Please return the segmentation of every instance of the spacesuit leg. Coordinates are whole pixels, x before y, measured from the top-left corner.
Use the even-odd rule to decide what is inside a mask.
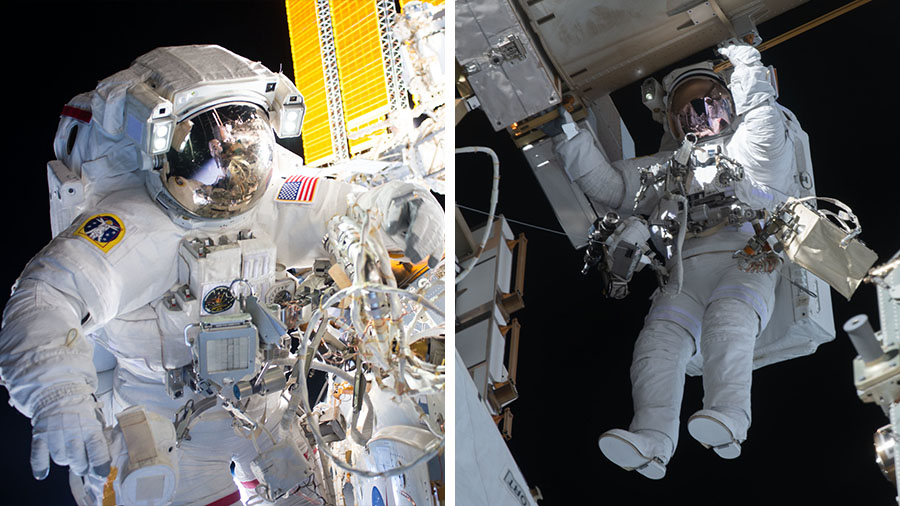
[[[701,341],[701,352],[704,358],[703,370],[704,408],[693,415],[688,422],[689,433],[704,446],[711,447],[720,457],[731,459],[740,456],[740,442],[746,439],[751,420],[751,388],[754,344],[760,329],[760,319],[752,307],[741,301],[728,297],[711,302],[704,317],[704,329]]]
[[[665,466],[672,455],[677,444],[680,408],[683,391],[685,370],[695,348],[695,341],[690,332],[674,321],[654,318],[650,316],[636,341],[631,371],[635,415],[628,431],[614,428],[600,436],[599,445],[602,452],[609,460],[627,470],[634,470],[651,479],[661,479],[665,474]]]
[[[648,478],[658,479],[664,477],[666,464],[673,454],[678,443],[679,417],[686,371],[688,364],[697,351],[704,307],[704,303],[716,285],[712,272],[702,260],[688,258],[684,263],[685,278],[682,292],[675,294],[657,293],[634,347],[631,374],[634,415],[628,431],[614,429],[601,435],[600,446],[605,456],[621,467],[636,470]]]
[[[671,321],[658,319],[647,321],[635,344],[631,373],[634,414],[629,430],[633,432],[644,431],[652,431],[657,438],[663,437],[670,447],[667,453],[668,458],[673,453],[678,441],[679,416],[683,393],[686,366],[694,351],[694,340],[690,332],[680,325]]]
[[[740,455],[740,442],[746,439],[751,420],[750,399],[754,348],[757,336],[768,323],[773,311],[778,270],[771,273],[747,273],[730,264],[711,295],[704,315],[701,351],[703,357],[704,409],[694,414],[688,421],[688,430],[694,438],[706,446],[713,448],[718,455],[724,458],[735,458]]]
[[[746,439],[746,432],[751,420],[750,411],[750,395],[752,375],[753,351],[755,339],[759,332],[759,316],[747,305],[741,301],[726,298],[714,301],[710,304],[704,319],[704,332],[701,341],[701,352],[704,358],[704,409],[718,411],[728,416],[738,423],[735,427],[737,439]]]

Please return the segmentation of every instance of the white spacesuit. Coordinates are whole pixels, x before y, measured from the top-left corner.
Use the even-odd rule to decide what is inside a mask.
[[[95,91],[78,96],[65,108],[55,147],[59,160],[50,164],[60,204],[52,212],[57,235],[28,265],[19,278],[4,313],[0,344],[0,373],[14,406],[33,421],[32,465],[36,479],[48,474],[50,459],[84,477],[82,500],[106,504],[114,490],[119,502],[188,504],[225,506],[242,502],[234,477],[252,493],[257,484],[250,462],[278,442],[290,438],[307,461],[311,451],[295,425],[281,423],[285,402],[277,388],[267,396],[263,379],[253,382],[254,394],[241,406],[220,387],[260,373],[259,356],[267,357],[240,306],[240,296],[252,294],[268,304],[278,301],[290,268],[308,267],[328,255],[322,244],[328,220],[361,206],[384,229],[384,243],[405,253],[411,261],[439,260],[443,252],[442,211],[434,197],[411,183],[391,182],[368,191],[300,172],[303,161],[275,144],[273,129],[281,137],[298,137],[304,109],[302,96],[287,78],[215,45],[159,48],[137,58],[129,68],[101,81]],[[97,398],[98,378],[92,357],[94,342],[116,357],[111,393]],[[315,499],[312,487],[277,501],[281,504],[304,504]],[[284,462],[287,471],[309,474],[299,459]],[[154,474],[137,473],[146,462],[172,470]],[[234,412],[255,430],[238,430]],[[139,427],[110,435],[118,414],[120,427]],[[212,398],[213,409],[200,410],[203,400]]]
[[[679,195],[665,194],[657,188],[641,189],[638,168],[673,158],[672,149],[647,157],[610,164],[585,131],[556,144],[569,177],[591,198],[618,212],[659,218],[667,213],[685,235],[670,241],[669,283],[657,293],[635,345],[631,373],[633,388],[634,417],[628,431],[616,429],[605,432],[598,441],[603,454],[617,465],[655,479],[661,478],[677,444],[685,372],[689,361],[697,354],[702,355],[704,407],[689,418],[688,430],[695,439],[724,458],[737,458],[751,422],[750,398],[754,342],[772,314],[778,261],[772,251],[766,265],[741,270],[732,254],[743,247],[753,232],[749,223],[734,219],[734,209],[751,215],[762,209],[770,209],[796,192],[793,145],[787,128],[794,116],[776,104],[774,90],[757,50],[748,46],[731,46],[719,50],[734,64],[728,93],[721,78],[712,72],[710,63],[673,71],[663,82],[667,90],[667,131],[678,141],[691,134],[698,140],[690,152],[692,172],[684,192]],[[712,159],[726,159],[743,168],[743,176],[732,174],[723,179]],[[715,204],[705,207],[694,205],[710,195],[724,198],[720,207],[733,218],[714,220]],[[690,199],[690,225],[683,209]]]

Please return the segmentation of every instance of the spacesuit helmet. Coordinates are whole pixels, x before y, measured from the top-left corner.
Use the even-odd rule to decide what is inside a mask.
[[[237,102],[216,105],[198,112],[180,121],[174,128],[171,148],[166,152],[159,174],[163,186],[171,197],[185,210],[198,218],[223,219],[239,215],[251,209],[265,193],[274,168],[275,148],[275,137],[266,112],[256,104]]]
[[[304,100],[294,85],[284,74],[273,72],[261,64],[214,45],[189,45],[157,48],[135,59],[129,67],[101,81],[91,97],[91,108],[104,133],[133,142],[142,156],[142,168],[150,171],[145,181],[152,197],[178,221],[226,220],[247,212],[259,202],[266,191],[275,169],[278,148],[274,136],[284,139],[300,136],[305,110]]]
[[[687,133],[693,133],[698,139],[709,138],[729,132],[735,117],[734,101],[728,87],[721,78],[704,64],[680,69],[668,75],[664,81],[667,89],[666,100],[666,118],[670,132],[679,142]]]

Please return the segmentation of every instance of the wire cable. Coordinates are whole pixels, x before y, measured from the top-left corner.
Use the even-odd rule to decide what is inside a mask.
[[[463,269],[456,277],[455,283],[458,284],[472,271],[484,249],[489,237],[493,222],[497,204],[499,191],[499,159],[495,152],[490,148],[478,146],[473,146],[469,147],[462,147],[455,150],[455,154],[474,153],[481,153],[486,154],[491,157],[494,175],[493,179],[491,196],[489,208],[488,221],[479,246],[475,251],[473,257],[466,261],[467,265]]]
[[[525,222],[508,218],[509,217],[504,216],[504,219],[509,222],[536,229],[564,236],[569,236],[564,232],[543,227]],[[485,215],[490,215],[487,212],[477,209],[465,206],[457,203],[456,206],[460,208],[479,213]]]

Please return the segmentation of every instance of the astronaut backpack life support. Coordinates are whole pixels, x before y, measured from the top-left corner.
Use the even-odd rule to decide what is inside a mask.
[[[785,258],[775,290],[774,311],[767,325],[758,336],[754,351],[753,368],[757,369],[764,366],[812,354],[821,344],[832,341],[836,335],[834,324],[830,285],[800,265]],[[808,135],[802,130],[796,117],[790,110],[778,105],[785,116],[789,135],[794,147],[794,176],[801,198],[815,196],[815,187]],[[687,374],[693,376],[702,375],[702,356],[698,353],[687,366]]]
[[[56,159],[47,163],[47,170],[52,238],[68,228],[79,214],[114,190],[128,185],[143,186],[143,173],[139,172],[141,166],[134,163],[140,155],[130,140],[117,141],[110,139],[92,125],[91,92],[78,94],[64,106],[53,145]],[[116,358],[101,346],[95,344],[93,358],[98,376],[98,388],[96,393],[99,399],[111,392]],[[133,166],[134,171],[129,173],[114,173],[113,167]],[[104,154],[97,157],[97,141],[104,146]],[[129,164],[116,163],[124,157],[133,158]]]

